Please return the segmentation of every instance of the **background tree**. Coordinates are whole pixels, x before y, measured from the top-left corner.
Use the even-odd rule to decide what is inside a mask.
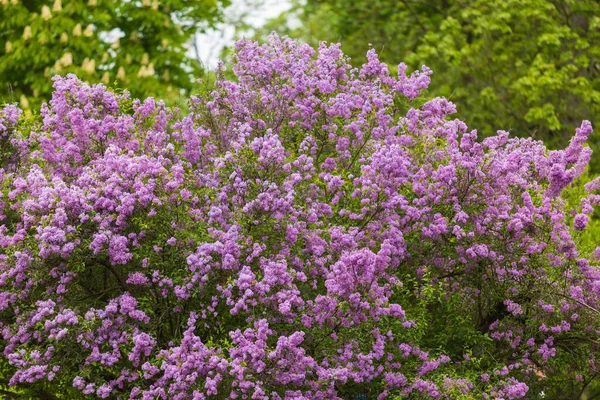
[[[181,90],[189,90],[195,79],[202,75],[201,64],[186,55],[186,44],[197,31],[211,26],[220,20],[223,8],[229,4],[230,0],[152,0],[130,1],[94,0],[55,1],[23,0],[0,0],[0,82],[2,86],[0,101],[9,102],[20,100],[22,106],[36,107],[43,101],[49,99],[52,87],[50,76],[72,72],[89,82],[117,83],[121,87],[126,87],[136,96],[154,95],[169,99],[175,99]]]
[[[16,149],[0,158],[0,394],[15,398],[206,399],[350,399],[361,393],[381,399],[534,399],[543,390],[549,399],[594,398],[600,392],[597,331],[600,314],[600,249],[589,241],[589,216],[600,202],[600,177],[590,181],[584,174],[592,152],[585,144],[593,128],[584,120],[565,150],[549,151],[540,141],[512,138],[504,131],[482,141],[455,116],[456,107],[444,98],[428,100],[419,95],[430,83],[428,68],[394,78],[372,49],[364,66],[354,70],[336,45],[314,48],[272,35],[268,44],[239,41],[234,56],[235,81],[220,74],[181,112],[151,98],[141,101],[98,85],[89,86],[72,75],[54,78],[54,97],[38,116],[9,105],[0,110],[0,140]]]
[[[447,96],[456,104],[466,122],[488,135],[501,127],[521,136],[544,138],[551,147],[564,146],[581,118],[597,122],[600,109],[600,2],[592,0],[473,0],[463,1],[403,0],[399,1],[381,0],[367,1],[345,0],[309,0],[297,4],[292,11],[267,25],[265,31],[276,29],[314,44],[319,40],[340,41],[344,52],[352,57],[354,65],[359,66],[364,62],[364,49],[371,45],[379,52],[382,59],[394,68],[403,60],[411,70],[426,64],[436,73],[429,94]],[[282,25],[297,20],[293,29],[281,29]]]

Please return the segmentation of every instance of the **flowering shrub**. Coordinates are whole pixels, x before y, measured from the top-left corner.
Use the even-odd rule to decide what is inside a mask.
[[[214,398],[291,399],[337,399],[368,393],[379,398],[522,398],[528,393],[582,392],[597,373],[597,317],[600,298],[600,272],[596,254],[577,244],[599,199],[600,179],[589,182],[583,195],[581,178],[592,153],[584,145],[592,129],[585,121],[565,151],[547,151],[543,144],[530,139],[510,139],[504,131],[480,143],[460,120],[448,118],[456,108],[442,97],[424,103],[419,96],[429,83],[429,69],[392,77],[371,49],[361,70],[351,69],[337,45],[313,48],[273,36],[266,45],[243,40],[236,45],[235,82],[220,78],[205,95],[191,98],[187,116],[150,98],[142,102],[80,81],[73,75],[55,78],[53,99],[41,109],[41,122],[26,118],[12,105],[0,112],[0,139],[10,143],[13,152],[1,159],[0,308],[3,353],[10,366],[10,384],[67,398],[195,399]]]

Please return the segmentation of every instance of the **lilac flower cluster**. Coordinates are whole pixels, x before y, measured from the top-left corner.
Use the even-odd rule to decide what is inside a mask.
[[[220,77],[208,95],[191,98],[188,115],[151,98],[141,101],[81,82],[74,75],[54,78],[54,98],[42,107],[40,123],[19,125],[20,111],[11,105],[0,112],[0,137],[11,135],[20,144],[21,163],[1,169],[0,218],[0,321],[3,353],[13,369],[11,385],[55,382],[89,397],[144,399],[339,399],[358,390],[369,390],[381,399],[395,396],[458,397],[518,399],[554,376],[591,376],[598,373],[595,319],[600,305],[599,251],[587,254],[576,243],[600,198],[600,180],[590,182],[579,205],[563,194],[578,184],[592,153],[585,143],[593,128],[585,121],[565,151],[550,151],[533,139],[512,139],[504,131],[482,141],[459,120],[450,118],[456,107],[446,99],[420,100],[432,72],[426,68],[407,76],[405,65],[394,78],[372,49],[362,69],[352,69],[337,44],[316,49],[273,35],[267,45],[242,40],[236,44],[234,81]],[[451,314],[489,340],[457,349],[434,346],[431,336],[446,329],[447,313],[439,309],[451,301],[458,302]],[[556,359],[569,360],[571,367],[562,371]]]

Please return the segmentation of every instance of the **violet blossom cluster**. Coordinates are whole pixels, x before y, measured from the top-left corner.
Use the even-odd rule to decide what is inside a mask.
[[[340,399],[366,391],[377,398],[521,398],[557,377],[590,377],[598,374],[597,317],[600,300],[599,254],[576,245],[600,199],[598,179],[590,182],[577,205],[563,194],[579,184],[592,152],[584,145],[593,128],[585,120],[566,150],[550,151],[538,140],[511,138],[503,131],[482,141],[459,120],[450,118],[456,107],[446,99],[422,100],[432,72],[425,67],[407,76],[403,64],[395,78],[371,49],[362,68],[353,70],[337,44],[317,48],[272,35],[266,45],[244,40],[236,43],[233,81],[220,76],[206,95],[191,98],[188,113],[151,99],[131,100],[127,93],[115,94],[102,85],[89,86],[72,75],[54,78],[54,98],[42,107],[40,122],[19,126],[20,111],[10,104],[0,111],[0,138],[12,134],[19,143],[20,163],[2,168],[0,206],[0,322],[3,355],[11,366],[10,385],[56,384],[92,398],[167,399]],[[461,323],[486,340],[442,347],[434,342]]]

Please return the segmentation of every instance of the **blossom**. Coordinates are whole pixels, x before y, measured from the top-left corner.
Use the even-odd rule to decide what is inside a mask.
[[[84,31],[83,30],[83,35],[86,37],[91,37],[93,34],[93,29],[92,25],[88,25]]]
[[[27,40],[31,38],[33,36],[32,33],[31,27],[28,25],[24,28],[23,39],[23,40]]]
[[[574,228],[577,230],[584,230],[588,224],[588,216],[580,213],[575,216],[574,221]]]
[[[73,61],[72,57],[72,53],[69,52],[65,52],[67,53],[64,53],[60,60],[60,62],[64,67],[71,65]]]
[[[42,19],[47,20],[51,19],[52,18],[52,14],[50,9],[47,5],[43,5],[41,11],[41,15]]]
[[[81,36],[82,32],[82,26],[79,22],[74,28],[72,33],[74,37]]]

